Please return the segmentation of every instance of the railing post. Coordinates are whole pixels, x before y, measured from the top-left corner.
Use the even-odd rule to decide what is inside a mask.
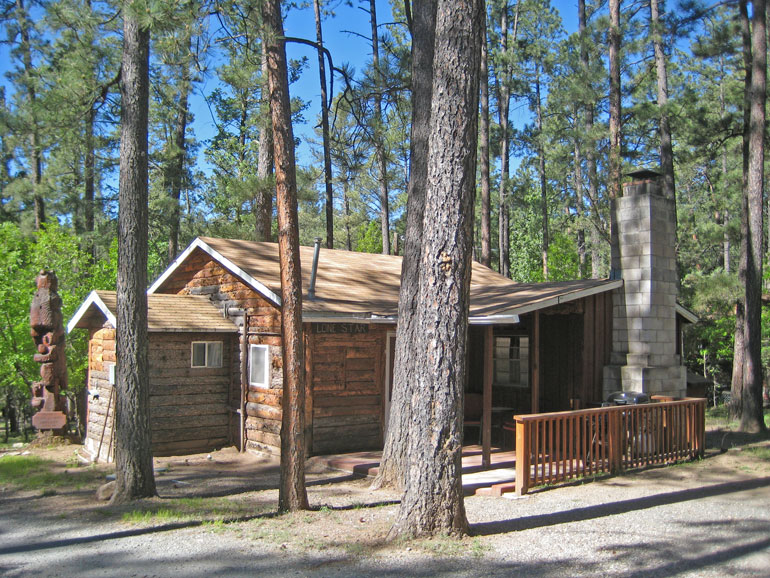
[[[519,420],[515,418],[516,420],[516,474],[515,491],[516,495],[520,496],[524,495],[528,492],[530,480],[530,462],[531,458],[530,435],[530,424]]]
[[[616,473],[620,471],[622,462],[622,433],[621,429],[622,423],[621,411],[610,411],[608,417],[608,433],[609,465],[611,473]]]

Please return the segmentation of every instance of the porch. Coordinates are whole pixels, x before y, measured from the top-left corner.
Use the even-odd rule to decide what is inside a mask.
[[[562,483],[583,478],[616,474],[655,465],[667,465],[694,459],[703,455],[705,447],[705,399],[691,398],[677,400],[669,398],[654,398],[651,404],[622,406],[516,416],[504,427],[515,432],[515,450],[507,450],[485,444],[463,446],[462,483],[466,495],[480,495],[497,496],[514,491],[519,495],[525,494],[533,487]],[[376,476],[381,456],[380,450],[328,456],[322,458],[329,467],[365,476]]]

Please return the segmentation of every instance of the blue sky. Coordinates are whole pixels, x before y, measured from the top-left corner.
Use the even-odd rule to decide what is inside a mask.
[[[359,75],[371,57],[371,52],[369,15],[362,7],[368,8],[368,0],[352,0],[350,5],[344,0],[335,0],[328,5],[334,15],[327,15],[323,22],[324,43],[332,54],[336,67],[347,62]],[[308,57],[308,66],[298,81],[290,87],[292,96],[298,96],[311,103],[305,115],[307,122],[303,125],[295,126],[295,133],[304,141],[297,153],[299,163],[305,165],[311,162],[311,156],[304,137],[312,133],[320,110],[320,94],[316,55],[311,47],[297,44],[287,44],[288,58]],[[211,113],[203,97],[216,87],[216,77],[211,73],[197,88],[197,95],[190,104],[195,119],[193,127],[197,141],[202,142],[214,136],[215,128]],[[293,9],[288,13],[285,25],[285,35],[315,40],[315,24],[312,4],[306,7]],[[577,0],[552,0],[552,4],[560,13],[567,32],[576,31]],[[377,17],[381,30],[393,22],[390,2],[386,0],[377,0]],[[9,62],[8,46],[0,43],[0,82],[7,85],[5,77]],[[342,81],[335,77],[335,93],[342,89]],[[204,161],[201,147],[200,162]]]

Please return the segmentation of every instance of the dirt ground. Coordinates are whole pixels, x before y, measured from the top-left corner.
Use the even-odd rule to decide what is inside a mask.
[[[770,576],[770,440],[714,429],[707,434],[707,458],[690,464],[660,468],[587,483],[536,491],[522,499],[466,497],[465,505],[473,536],[461,540],[447,539],[390,542],[385,539],[398,507],[398,494],[369,490],[370,481],[328,469],[315,458],[307,464],[308,495],[313,511],[276,516],[279,463],[274,459],[227,449],[208,454],[155,459],[158,497],[117,508],[95,500],[96,488],[111,471],[111,465],[79,465],[76,444],[16,449],[56,462],[55,471],[72,476],[73,484],[53,490],[27,489],[14,485],[0,488],[0,572],[13,576],[122,575],[183,576],[210,574],[247,575],[257,571],[264,575],[338,576],[423,575],[472,576],[484,575],[589,576],[600,572],[626,576]],[[75,483],[80,475],[87,483]]]

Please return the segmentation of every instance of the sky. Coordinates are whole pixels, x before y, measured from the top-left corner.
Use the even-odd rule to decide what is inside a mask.
[[[334,15],[324,17],[322,28],[325,46],[330,50],[336,66],[348,62],[359,74],[371,58],[370,24],[368,12],[361,8],[370,6],[368,0],[352,0],[352,6],[340,0],[330,4]],[[291,94],[312,103],[306,112],[306,125],[294,127],[295,134],[303,140],[297,153],[298,162],[305,167],[313,160],[304,137],[312,134],[320,111],[320,94],[317,56],[311,47],[294,44],[287,44],[287,58],[308,57],[308,67],[298,81],[289,88]],[[306,8],[289,11],[285,24],[285,35],[315,40],[315,23],[313,9],[311,5]],[[577,31],[577,0],[552,0],[552,5],[560,12],[567,34]],[[391,4],[388,0],[377,0],[377,20],[380,30],[393,23]],[[342,81],[335,77],[335,92],[342,89]]]
[[[332,55],[336,67],[347,63],[359,75],[371,58],[370,26],[368,12],[369,0],[331,0],[326,9],[332,13],[325,16],[322,25],[325,45]],[[295,134],[302,141],[297,153],[298,162],[305,167],[314,161],[305,137],[312,136],[320,111],[320,93],[316,53],[311,47],[290,42],[287,46],[287,55],[291,59],[307,58],[308,65],[298,81],[290,86],[290,94],[311,103],[305,114],[306,123],[294,127]],[[205,141],[215,135],[215,123],[205,98],[218,84],[212,72],[197,88],[195,97],[191,101],[191,107],[194,117],[193,129],[197,140],[204,144],[199,153],[199,167],[206,171],[204,153]],[[300,8],[294,8],[288,12],[285,23],[285,35],[315,40],[315,23],[313,9],[311,4]],[[577,0],[552,0],[552,4],[561,14],[564,26],[568,33],[576,31]],[[393,24],[390,1],[386,0],[377,0],[377,19],[381,31]],[[0,43],[0,83],[8,85],[5,75],[9,65],[9,46]],[[342,89],[342,80],[337,76],[334,85],[335,93]],[[7,97],[12,93],[7,89]]]

